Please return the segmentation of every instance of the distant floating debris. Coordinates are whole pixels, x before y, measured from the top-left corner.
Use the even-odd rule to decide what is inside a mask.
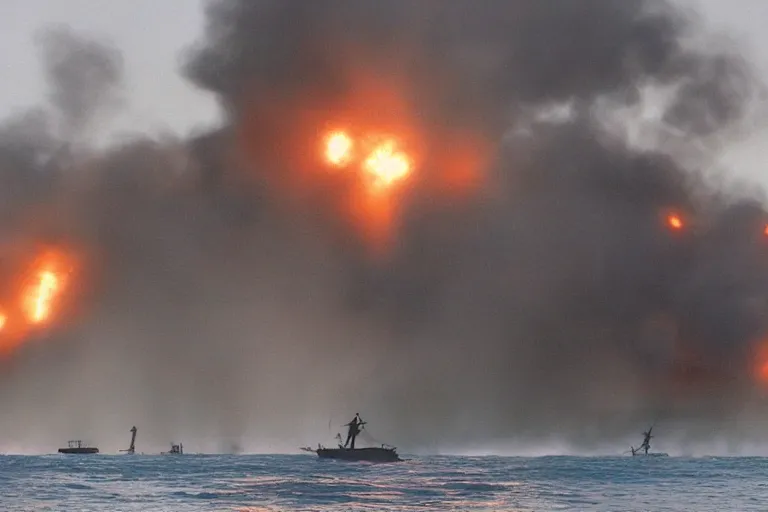
[[[128,454],[134,454],[135,452],[135,443],[137,431],[136,425],[135,427],[134,425],[130,431],[132,435],[129,448],[125,450],[119,450]]]
[[[380,447],[375,447],[355,448],[355,442],[357,437],[362,431],[366,424],[357,413],[355,417],[350,423],[344,425],[348,427],[348,434],[345,444],[341,443],[341,435],[337,433],[338,444],[338,448],[326,448],[319,444],[317,449],[306,447],[301,448],[302,451],[315,453],[321,458],[348,461],[385,462],[398,462],[402,460],[397,453],[396,447],[388,446],[382,443]]]
[[[99,453],[99,449],[95,447],[90,447],[86,445],[85,446],[81,440],[72,440],[68,442],[68,447],[58,449],[58,453],[67,454],[95,454]]]
[[[161,452],[161,455],[183,455],[183,445],[184,444],[181,443],[177,444],[171,444],[171,450],[167,452]]]

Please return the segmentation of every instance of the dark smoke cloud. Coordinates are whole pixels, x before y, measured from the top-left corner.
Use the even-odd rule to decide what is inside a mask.
[[[696,442],[721,437],[734,442],[756,438],[749,422],[765,413],[752,376],[755,345],[766,332],[768,297],[763,203],[708,186],[706,176],[687,167],[683,157],[741,127],[761,86],[734,49],[699,42],[698,24],[663,2],[594,0],[577,2],[503,1],[246,0],[209,2],[206,35],[191,55],[184,72],[199,86],[216,94],[229,115],[226,128],[188,141],[139,140],[70,163],[54,193],[48,229],[90,250],[95,291],[77,324],[27,348],[8,364],[0,391],[3,430],[12,442],[51,449],[54,436],[81,436],[113,446],[136,423],[140,442],[154,449],[177,437],[204,450],[285,449],[326,439],[328,418],[337,426],[357,411],[370,420],[375,435],[410,450],[533,445],[612,451],[655,420],[670,448],[692,449]],[[335,215],[338,191],[319,185],[297,197],[278,184],[306,179],[306,111],[328,115],[357,91],[361,71],[385,86],[397,85],[434,145],[450,130],[483,138],[494,151],[482,188],[459,200],[447,199],[426,181],[408,196],[396,243],[386,260],[368,258],[357,233]],[[628,112],[643,111],[649,87],[664,99],[649,123],[652,140],[665,140],[664,150],[636,144],[608,124]],[[117,68],[108,66],[82,88],[107,92],[116,86]],[[76,98],[57,108],[77,126],[88,109]],[[671,231],[663,222],[671,210],[683,216],[687,230]],[[422,165],[425,176],[440,170],[440,155],[432,152]],[[2,158],[2,180],[12,177],[16,159]],[[372,104],[369,110],[386,124],[392,112]],[[45,138],[41,129],[22,138],[33,147]],[[29,157],[22,166],[41,173],[42,164]],[[555,106],[569,115],[545,119]],[[25,217],[28,202],[18,205],[16,219]]]
[[[38,34],[37,41],[41,54],[47,80],[51,88],[50,100],[60,118],[61,128],[65,140],[78,135],[106,108],[115,105],[119,98],[118,93],[123,77],[123,64],[120,52],[107,43],[96,38],[84,36],[76,33],[66,26],[50,28]]]

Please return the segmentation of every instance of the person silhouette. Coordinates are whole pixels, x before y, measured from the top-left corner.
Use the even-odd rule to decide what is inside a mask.
[[[344,426],[348,426],[348,434],[346,440],[344,444],[344,448],[350,447],[350,449],[355,449],[355,440],[357,436],[360,432],[360,428],[363,423],[358,413],[356,413],[355,418]]]

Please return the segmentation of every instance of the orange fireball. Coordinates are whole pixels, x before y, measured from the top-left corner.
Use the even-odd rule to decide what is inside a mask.
[[[377,139],[370,136],[359,141],[354,141],[346,132],[337,131],[326,135],[324,149],[325,157],[328,163],[335,167],[346,167],[353,164],[358,165],[359,177],[365,181],[372,191],[379,192],[402,180],[411,172],[411,160],[407,154],[398,148],[398,144],[394,138]],[[363,158],[357,160],[353,154],[353,147],[359,148],[356,152],[362,153]]]
[[[268,97],[260,93],[246,93],[240,100],[235,130],[237,151],[234,155],[240,167],[257,181],[275,189],[296,208],[321,208],[349,223],[375,257],[383,256],[395,247],[394,238],[403,215],[414,197],[428,196],[438,200],[467,200],[474,196],[487,179],[484,171],[495,155],[496,143],[471,129],[433,123],[430,116],[423,116],[412,100],[417,97],[407,76],[382,75],[376,67],[342,65],[339,69],[340,94],[312,95],[275,94]]]
[[[349,163],[353,144],[351,139],[345,132],[334,132],[329,135],[326,142],[326,146],[325,155],[328,162],[335,166],[343,166]]]
[[[677,230],[683,229],[684,224],[680,216],[674,214],[670,214],[667,218],[667,222],[670,228]]]
[[[401,180],[409,174],[410,170],[410,162],[408,157],[402,152],[398,151],[394,141],[389,140],[374,149],[363,164],[363,168],[373,180],[373,185],[375,189],[379,189],[385,188]]]
[[[347,132],[335,131],[326,135],[323,148],[326,162],[334,168],[342,167],[347,170],[351,185],[349,200],[350,212],[376,251],[386,248],[397,213],[397,204],[402,182],[410,175],[413,169],[413,158],[403,150],[398,139],[393,136],[367,130],[358,130],[359,135],[352,138]]]

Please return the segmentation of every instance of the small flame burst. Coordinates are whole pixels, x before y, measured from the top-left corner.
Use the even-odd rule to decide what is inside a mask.
[[[25,310],[29,320],[33,323],[40,324],[49,318],[51,314],[52,304],[61,287],[61,279],[57,274],[50,270],[42,270],[38,275],[37,282],[32,286],[28,290],[25,300],[26,305]]]
[[[755,377],[759,383],[765,386],[768,385],[768,342],[764,342],[759,343],[755,356],[755,368],[754,366]]]
[[[670,214],[667,218],[667,223],[670,228],[675,230],[679,230],[683,228],[684,224],[682,219],[679,215],[675,214]]]
[[[373,184],[375,188],[379,189],[388,187],[394,183],[406,177],[410,171],[410,162],[408,157],[404,153],[397,151],[394,141],[389,140],[377,147],[373,151],[363,164],[363,167],[368,174],[373,177]]]
[[[349,163],[351,159],[351,154],[353,145],[352,140],[345,132],[334,132],[328,136],[327,140],[325,156],[330,163],[335,166],[343,166]]]
[[[69,264],[64,254],[51,252],[45,255],[32,265],[28,280],[23,286],[21,294],[21,310],[27,322],[32,325],[41,325],[47,323],[53,315],[67,283]]]
[[[765,236],[768,236],[768,225],[767,223],[764,227],[764,228],[763,232]]]
[[[2,331],[4,329],[8,319],[6,314],[2,312],[0,312],[0,331]]]

